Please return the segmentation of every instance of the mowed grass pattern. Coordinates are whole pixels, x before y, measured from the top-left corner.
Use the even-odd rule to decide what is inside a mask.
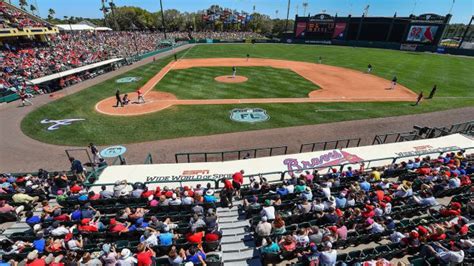
[[[439,89],[434,99],[423,101],[421,105],[415,107],[406,102],[326,103],[217,105],[195,106],[175,106],[159,112],[133,117],[116,117],[99,114],[94,109],[96,102],[114,95],[117,86],[123,92],[131,92],[142,85],[168,63],[172,58],[165,58],[141,67],[115,78],[43,106],[32,112],[23,120],[21,126],[24,133],[33,138],[45,142],[54,144],[86,146],[90,141],[100,145],[123,144],[172,138],[284,127],[342,121],[422,113],[468,106],[474,106],[474,59],[470,58],[375,49],[327,46],[259,44],[226,44],[218,45],[196,46],[186,53],[186,58],[227,57],[245,57],[247,50],[252,57],[279,58],[289,60],[315,62],[318,56],[323,56],[323,63],[364,71],[369,62],[374,66],[374,74],[389,79],[396,74],[402,84],[417,92],[422,89],[426,95],[433,84],[437,84]],[[229,119],[230,111],[234,108],[258,108],[265,108],[272,118],[264,123],[247,124],[235,122]],[[77,122],[54,131],[46,131],[47,126],[39,123],[42,119],[65,119],[67,118],[85,118],[86,121]],[[193,80],[182,85],[179,79],[173,80],[176,89],[186,91],[186,87],[199,82],[200,76],[196,75]],[[143,77],[139,82],[127,84],[116,84],[115,79],[128,76]],[[209,90],[210,86],[206,84],[205,88],[194,88],[194,90]],[[289,87],[280,85],[280,90],[285,90]],[[134,100],[136,95],[132,92],[129,97]],[[215,97],[215,90],[207,98]],[[231,70],[224,69],[226,76]],[[269,80],[276,77],[263,77]],[[237,74],[241,74],[240,67]]]
[[[233,72],[231,68],[219,67],[195,67],[187,69],[172,70],[155,86],[155,90],[163,91],[175,94],[180,99],[234,99],[257,98],[306,98],[311,91],[318,89],[318,86],[290,70],[270,67],[237,67],[237,74],[247,77],[248,81],[241,83],[223,83],[215,81],[214,78],[220,76],[229,75]]]

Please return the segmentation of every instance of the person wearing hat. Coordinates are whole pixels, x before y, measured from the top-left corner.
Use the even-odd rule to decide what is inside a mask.
[[[310,250],[308,251],[301,251],[303,252],[297,254],[298,259],[305,265],[319,265],[319,260],[320,254],[315,243],[310,243]]]
[[[106,243],[102,245],[102,252],[100,258],[102,262],[106,265],[116,265],[118,255],[116,252],[115,246],[108,243]]]
[[[264,216],[260,219],[262,220],[257,224],[255,231],[259,237],[265,237],[270,236],[272,231],[272,227],[271,223],[269,223],[267,218],[268,217]]]
[[[180,197],[175,193],[173,193],[170,202],[169,200],[169,205],[171,206],[175,206],[183,204],[182,203],[182,201]]]
[[[263,207],[261,212],[260,213],[261,216],[263,217],[263,216],[267,217],[267,220],[272,221],[275,219],[275,208],[276,207],[272,206],[271,201],[270,199],[266,199],[265,202],[264,207]]]
[[[217,202],[217,200],[215,196],[214,195],[214,190],[210,189],[208,189],[205,193],[204,198],[204,202],[209,203],[213,203]]]
[[[46,256],[44,256],[41,258],[39,258],[38,252],[37,250],[33,250],[27,254],[26,261],[26,266],[35,266],[46,265],[45,260]]]
[[[126,248],[125,248],[120,252],[120,256],[119,259],[117,263],[119,263],[116,265],[125,266],[132,266],[136,264],[137,263],[137,259],[134,258],[130,250]]]
[[[323,250],[321,253],[319,258],[320,260],[321,265],[336,265],[337,257],[337,251],[333,249],[332,248],[332,244],[329,242],[325,242],[323,246]]]
[[[313,197],[313,194],[311,188],[307,186],[303,192],[301,194],[301,198],[308,199],[306,200],[311,201]]]

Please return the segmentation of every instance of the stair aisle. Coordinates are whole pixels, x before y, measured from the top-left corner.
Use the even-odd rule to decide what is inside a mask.
[[[240,212],[239,214],[238,206],[241,205],[242,201],[233,201],[234,207],[230,208],[217,208],[217,213],[219,221],[219,226],[223,233],[223,236],[221,242],[221,249],[224,265],[239,266],[244,265],[261,266],[259,251],[255,248],[255,244],[252,235],[249,231],[249,220],[244,217]]]

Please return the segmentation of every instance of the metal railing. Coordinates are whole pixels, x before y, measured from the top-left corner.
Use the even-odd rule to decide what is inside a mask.
[[[237,160],[253,158],[265,157],[279,155],[283,155],[287,154],[288,146],[274,146],[276,147],[271,147],[248,149],[237,150],[227,151],[203,152],[177,153],[175,155],[175,159],[176,163],[183,163],[182,158],[184,157],[184,162],[213,162],[233,160]]]
[[[361,138],[349,138],[347,139],[342,139],[330,141],[326,141],[310,143],[302,144],[300,147],[300,153],[305,152],[309,152],[324,150],[343,148],[354,147],[359,147],[359,146],[361,142]]]

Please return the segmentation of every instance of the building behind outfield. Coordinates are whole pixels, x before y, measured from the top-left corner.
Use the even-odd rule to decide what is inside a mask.
[[[335,44],[340,44],[364,46],[364,42],[367,46],[380,46],[386,48],[399,48],[409,50],[415,50],[420,49],[427,50],[436,48],[441,40],[442,35],[451,18],[450,14],[443,16],[435,14],[423,14],[418,16],[412,15],[408,17],[397,17],[396,14],[392,17],[355,17],[351,16],[345,17],[332,16],[328,14],[316,14],[318,15],[304,17],[296,16],[294,28],[294,35],[291,41],[308,43]]]

